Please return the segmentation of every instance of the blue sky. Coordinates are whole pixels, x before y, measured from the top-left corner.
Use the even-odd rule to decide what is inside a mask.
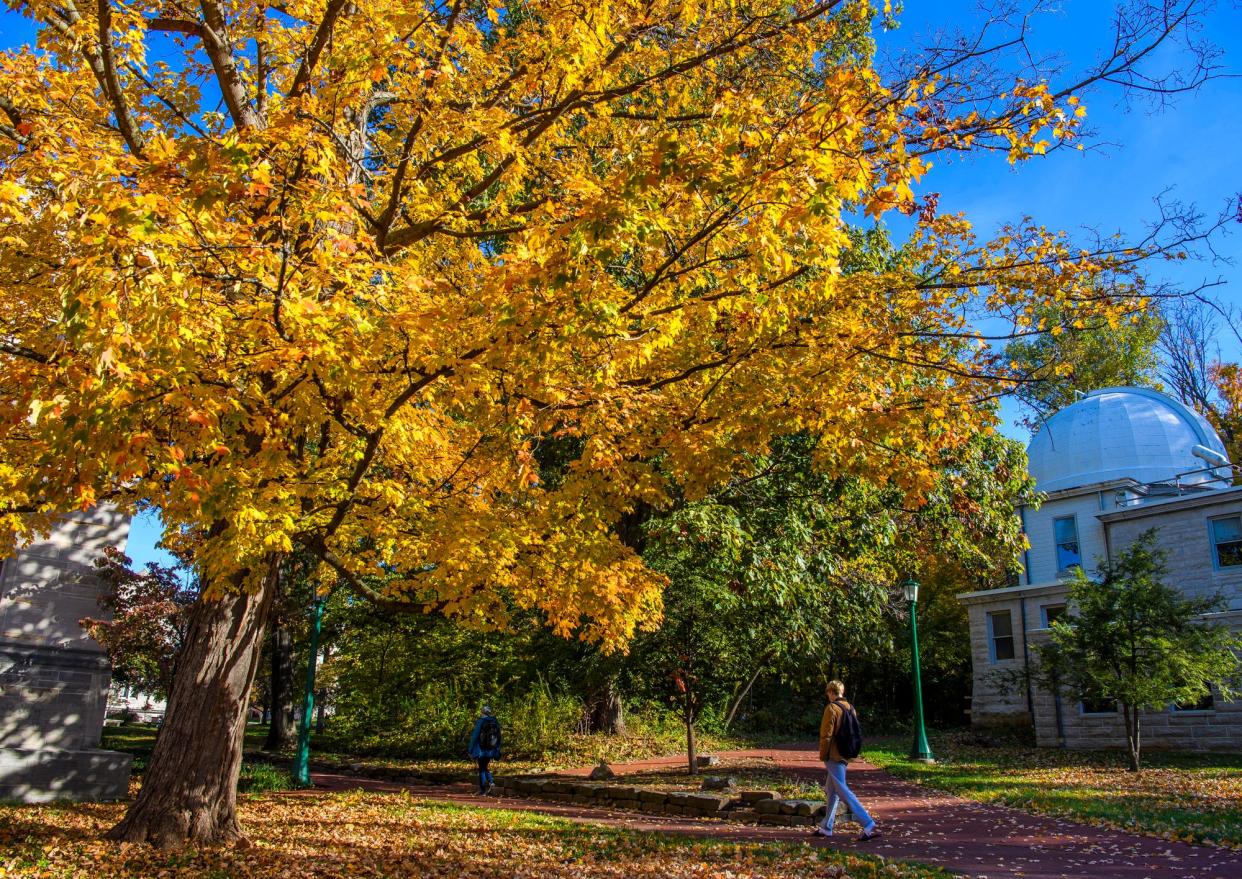
[[[1111,145],[1083,152],[1065,151],[1012,168],[1002,156],[979,156],[941,163],[927,177],[922,190],[939,192],[941,211],[965,211],[983,236],[1006,222],[1030,215],[1048,226],[1072,231],[1089,228],[1137,236],[1155,216],[1154,198],[1159,194],[1197,205],[1206,214],[1215,216],[1242,188],[1242,76],[1242,5],[1232,0],[1220,0],[1207,16],[1204,34],[1224,50],[1223,66],[1237,77],[1212,80],[1196,93],[1181,96],[1173,106],[1156,113],[1142,103],[1127,106],[1118,92],[1100,91],[1084,97],[1097,140]],[[1032,21],[1031,41],[1038,52],[1060,54],[1071,67],[1086,68],[1109,43],[1110,4],[1101,0],[1064,0],[1056,13],[1041,15]],[[946,27],[968,28],[979,20],[973,0],[907,0],[898,31],[880,35],[880,51],[899,51]],[[1152,266],[1150,277],[1191,286],[1220,279],[1226,284],[1214,292],[1219,299],[1242,306],[1242,269],[1224,262],[1206,261]],[[134,520],[128,552],[137,564],[167,558],[154,545],[160,534],[158,519],[148,513]],[[0,49],[12,48],[33,39],[33,30],[26,20],[7,10],[0,12]],[[1242,260],[1242,227],[1235,224],[1214,245],[1220,256]],[[1016,407],[1003,407],[1006,434],[1025,440],[1027,431],[1016,424]],[[1230,357],[1240,356],[1236,348],[1224,352]]]
[[[924,191],[939,191],[941,211],[964,211],[982,236],[1028,214],[1049,227],[1071,231],[1093,229],[1136,237],[1156,218],[1155,198],[1159,195],[1196,205],[1206,216],[1215,216],[1242,191],[1242,34],[1242,3],[1223,0],[1209,12],[1203,33],[1225,52],[1220,62],[1232,76],[1208,82],[1196,93],[1180,96],[1173,105],[1156,112],[1141,102],[1128,105],[1119,91],[1103,89],[1083,96],[1099,148],[1081,152],[1066,150],[1013,167],[1002,156],[982,155],[938,163],[924,180]],[[1031,41],[1038,53],[1055,53],[1074,69],[1089,66],[1109,44],[1112,3],[1095,0],[1064,0],[1057,12],[1038,16],[1032,22]],[[1242,260],[1242,226],[1232,223],[1213,244],[1220,259],[1151,265],[1148,277],[1192,288],[1206,282],[1224,281],[1212,294],[1222,301],[1242,306],[1242,269],[1228,262]],[[970,0],[907,1],[898,31],[880,38],[881,53],[927,42],[927,37],[946,27],[970,28],[978,20],[978,3]],[[1019,410],[1011,401],[1002,406],[1005,434],[1024,441],[1030,436],[1018,422]],[[1222,339],[1226,358],[1242,356],[1232,340]]]

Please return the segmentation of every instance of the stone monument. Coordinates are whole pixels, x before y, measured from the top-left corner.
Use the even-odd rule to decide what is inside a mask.
[[[112,509],[101,507],[64,518],[51,534],[0,563],[0,800],[38,802],[60,799],[89,800],[116,799],[126,797],[132,756],[99,748],[110,681],[110,665],[102,647],[77,624],[82,617],[98,617],[100,586],[92,564],[107,547],[123,548],[128,538],[129,518]]]

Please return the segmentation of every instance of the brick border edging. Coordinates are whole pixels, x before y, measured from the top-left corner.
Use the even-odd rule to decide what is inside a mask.
[[[735,795],[685,791],[659,791],[631,785],[587,782],[566,778],[520,777],[496,780],[496,790],[503,795],[648,814],[721,819],[737,823],[777,826],[809,826],[819,821],[826,812],[826,804],[809,800],[784,800],[769,791],[744,791]]]

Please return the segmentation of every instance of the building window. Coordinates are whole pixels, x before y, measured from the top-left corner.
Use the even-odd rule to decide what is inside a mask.
[[[1057,518],[1053,520],[1057,559],[1057,573],[1063,573],[1075,568],[1081,567],[1081,558],[1075,518],[1071,516]]]
[[[1005,611],[991,612],[987,614],[988,621],[991,662],[996,662],[1014,659],[1015,655],[1011,611]]]
[[[1118,704],[1116,700],[1104,698],[1090,698],[1084,699],[1081,703],[1081,713],[1085,715],[1116,715],[1118,708]]]
[[[1063,617],[1066,609],[1065,604],[1057,604],[1055,605],[1045,605],[1041,606],[1041,611],[1042,621],[1045,628],[1049,627],[1057,620]]]
[[[1221,568],[1242,565],[1242,515],[1210,520],[1216,566]]]
[[[1205,695],[1198,700],[1194,702],[1175,703],[1172,707],[1173,713],[1198,712],[1211,712],[1215,710],[1214,698],[1210,689]]]

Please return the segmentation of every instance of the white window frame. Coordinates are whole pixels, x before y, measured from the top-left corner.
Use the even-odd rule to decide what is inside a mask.
[[[1213,569],[1219,571],[1242,571],[1242,564],[1234,565],[1220,565],[1214,522],[1229,519],[1238,519],[1242,525],[1242,513],[1231,514],[1209,517],[1207,521],[1208,541],[1211,548],[1211,557]]]
[[[986,612],[986,623],[989,659],[991,664],[996,664],[1015,661],[1017,657],[1016,648],[1017,644],[1013,628],[1013,613],[1012,609],[1007,608],[998,610]],[[1005,659],[998,659],[996,652],[996,636],[994,632],[993,621],[994,615],[1006,614],[1009,618],[1010,630],[1009,635],[1000,637],[1009,637],[1013,647],[1013,656]]]

